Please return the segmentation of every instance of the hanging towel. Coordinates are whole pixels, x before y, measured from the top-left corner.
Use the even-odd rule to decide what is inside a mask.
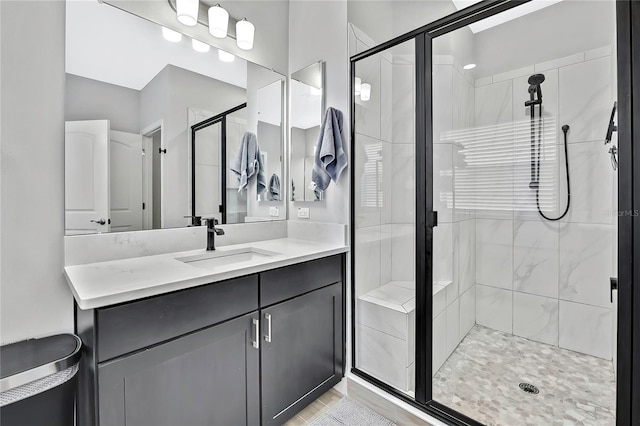
[[[336,109],[329,107],[326,111],[322,121],[318,141],[316,146],[313,171],[312,172],[312,180],[316,185],[318,190],[323,191],[327,188],[331,181],[337,182],[341,174],[347,165],[347,157],[343,147],[342,133],[343,121],[343,116],[342,112]]]
[[[257,150],[257,154],[258,162],[256,173],[257,173],[257,195],[261,194],[267,190],[266,169],[266,162],[264,156],[260,151],[259,147],[256,143]]]
[[[275,172],[271,177],[269,183],[269,199],[273,201],[279,201],[281,200],[280,195],[280,180],[277,174]]]
[[[230,165],[230,170],[235,173],[239,181],[239,187],[238,192],[245,188],[250,178],[255,174],[257,175],[257,190],[259,194],[265,191],[266,187],[266,179],[264,171],[263,161],[257,141],[256,135],[250,132],[246,132],[243,136],[239,149],[234,160]]]

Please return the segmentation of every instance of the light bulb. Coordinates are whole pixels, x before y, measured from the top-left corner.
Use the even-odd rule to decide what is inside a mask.
[[[233,62],[235,58],[236,57],[232,54],[222,50],[218,50],[218,57],[220,61],[225,62]]]
[[[173,42],[177,42],[181,41],[182,38],[182,34],[176,31],[169,29],[165,27],[162,27],[162,34],[164,38],[168,41]]]
[[[228,30],[229,14],[227,11],[218,4],[208,9],[209,33],[213,36],[217,38],[226,38]]]
[[[464,70],[468,70],[472,69],[476,67],[476,64],[472,63],[465,65],[463,67]]]
[[[185,25],[190,26],[195,26],[197,23],[199,8],[199,0],[176,0],[176,9],[177,17],[178,21]]]
[[[192,39],[192,47],[195,51],[199,52],[204,53],[208,52],[210,50],[210,46],[207,44],[195,39]]]
[[[360,97],[362,101],[368,101],[370,100],[371,92],[371,85],[367,83],[363,83],[361,86],[361,90]]]
[[[244,18],[236,23],[236,35],[237,39],[236,41],[237,45],[240,49],[247,50],[251,50],[253,46],[255,29],[254,25],[250,22]]]

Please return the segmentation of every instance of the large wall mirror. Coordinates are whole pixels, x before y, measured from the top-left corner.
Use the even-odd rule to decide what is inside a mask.
[[[65,235],[169,228],[198,225],[198,217],[217,217],[220,223],[238,223],[286,219],[285,189],[283,181],[284,108],[285,76],[175,32],[168,32],[159,25],[106,4],[72,1],[67,3],[66,31],[65,154]]]
[[[325,108],[324,79],[324,63],[320,61],[291,74],[291,144],[290,165],[291,183],[290,192],[292,201],[322,201],[322,192],[315,189],[311,179],[316,147],[321,123],[322,115]]]

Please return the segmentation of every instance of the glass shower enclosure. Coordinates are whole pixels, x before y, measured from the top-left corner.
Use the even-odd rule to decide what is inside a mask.
[[[617,119],[612,109],[617,98],[616,5],[611,1],[545,2],[543,9],[528,2],[498,1],[477,4],[391,41],[359,53],[351,58],[352,128],[352,333],[354,373],[440,418],[462,424],[528,425],[551,424],[616,424],[617,331],[618,305],[612,285],[617,275],[618,210],[618,177],[614,162],[618,135],[607,131]]]

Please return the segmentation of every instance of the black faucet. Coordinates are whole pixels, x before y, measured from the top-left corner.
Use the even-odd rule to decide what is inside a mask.
[[[225,234],[223,229],[218,228],[214,227],[220,222],[215,218],[203,218],[206,222],[207,228],[207,246],[206,250],[209,251],[215,250],[215,235],[223,235]]]

